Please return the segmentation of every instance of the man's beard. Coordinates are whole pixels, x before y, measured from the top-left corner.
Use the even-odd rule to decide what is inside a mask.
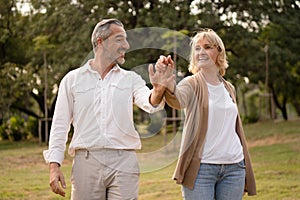
[[[116,64],[121,65],[125,63],[125,59],[121,57],[120,57],[115,60]]]
[[[121,55],[123,54],[119,54],[117,58],[115,55],[108,54],[107,56],[106,54],[106,58],[111,61],[112,66],[113,65],[117,65],[115,64],[121,65],[125,63],[125,58]]]

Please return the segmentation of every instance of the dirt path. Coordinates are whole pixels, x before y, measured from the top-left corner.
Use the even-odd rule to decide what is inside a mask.
[[[248,146],[249,148],[254,147],[269,145],[278,144],[285,144],[290,143],[299,142],[300,145],[300,139],[299,135],[294,135],[280,136],[276,135],[274,136],[269,136],[269,137],[257,140],[252,140],[248,141]]]

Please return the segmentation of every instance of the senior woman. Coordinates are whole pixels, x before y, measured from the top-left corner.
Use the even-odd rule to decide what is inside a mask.
[[[182,191],[184,199],[191,200],[241,200],[245,191],[250,195],[256,195],[256,184],[246,140],[240,116],[239,116],[234,86],[223,78],[228,64],[225,49],[223,42],[216,32],[211,29],[206,29],[199,32],[192,38],[189,70],[193,75],[186,77],[177,84],[168,84],[165,94],[165,98],[168,105],[176,109],[184,109],[185,116],[180,153],[173,178],[178,184],[182,184]],[[160,57],[156,64],[157,69],[162,69],[168,65],[174,65],[170,57]]]

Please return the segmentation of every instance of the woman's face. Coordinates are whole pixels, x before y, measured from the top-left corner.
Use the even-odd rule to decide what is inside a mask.
[[[202,38],[204,39],[199,39],[196,43],[194,48],[194,57],[195,65],[198,67],[205,68],[209,68],[218,70],[216,63],[217,58],[219,54],[219,52],[216,46],[211,44],[206,38]]]

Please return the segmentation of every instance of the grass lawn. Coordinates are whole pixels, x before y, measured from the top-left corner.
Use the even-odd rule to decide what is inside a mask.
[[[258,195],[254,197],[246,197],[243,199],[260,200],[300,200],[300,119],[286,122],[274,122],[268,121],[244,126],[245,128],[256,177]],[[67,183],[66,198],[60,197],[51,192],[48,183],[49,179],[48,175],[48,167],[45,163],[42,156],[42,151],[47,148],[45,145],[41,146],[34,142],[17,142],[13,143],[5,141],[0,141],[0,199],[3,200],[49,200],[70,199],[70,176],[72,161],[71,157],[67,157],[62,167]],[[140,186],[140,200],[154,200],[158,199],[169,200],[181,199],[181,189],[171,178],[175,165],[175,161],[171,159],[167,164],[165,162],[159,169],[148,172],[141,173]],[[148,150],[153,151],[164,146],[164,139],[160,134],[143,140],[143,152]],[[173,138],[168,138],[169,142]],[[157,161],[153,159],[153,164]]]

